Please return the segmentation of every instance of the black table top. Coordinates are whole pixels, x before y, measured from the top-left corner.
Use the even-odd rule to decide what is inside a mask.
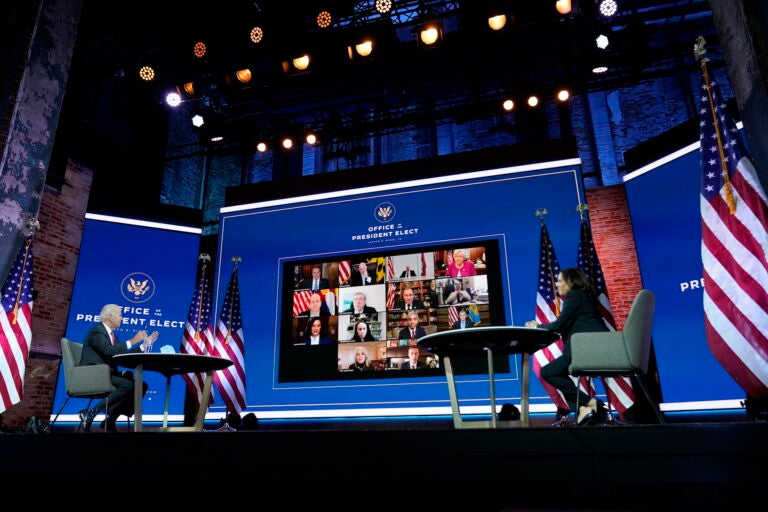
[[[141,364],[144,370],[159,372],[166,376],[188,373],[198,373],[223,369],[233,364],[232,360],[212,356],[176,353],[171,354],[157,353],[129,353],[113,356],[112,361],[121,366],[129,368],[135,368]]]
[[[547,346],[559,338],[558,334],[544,329],[512,326],[491,326],[449,330],[427,335],[419,339],[417,345],[422,348],[438,355],[481,355],[486,349],[490,349],[496,354],[531,353]]]

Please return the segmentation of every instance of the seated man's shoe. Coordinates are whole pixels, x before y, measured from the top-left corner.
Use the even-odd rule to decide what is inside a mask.
[[[79,430],[82,430],[89,433],[93,421],[98,412],[96,409],[87,409],[79,412],[79,416],[80,420]]]
[[[558,408],[556,414],[555,420],[552,424],[552,426],[565,427],[569,426],[569,420],[568,418],[570,413],[570,409],[564,409]]]

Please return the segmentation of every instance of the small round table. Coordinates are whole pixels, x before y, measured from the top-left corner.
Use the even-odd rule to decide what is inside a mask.
[[[522,354],[521,423],[524,427],[529,426],[529,390],[530,354],[549,345],[561,336],[546,329],[510,326],[491,326],[449,330],[427,335],[419,339],[418,346],[441,357],[445,365],[446,376],[455,428],[497,428],[495,390],[493,360],[494,354]],[[491,414],[491,422],[477,421],[467,422],[462,420],[460,412],[453,369],[450,357],[459,356],[486,356],[488,362]]]

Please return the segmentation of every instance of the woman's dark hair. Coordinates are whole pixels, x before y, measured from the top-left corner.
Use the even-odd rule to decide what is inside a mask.
[[[322,317],[318,316],[310,317],[305,327],[303,337],[308,338],[311,336],[311,328],[315,321],[320,321],[320,336],[325,335],[326,331],[326,327],[325,322]]]
[[[372,334],[370,326],[367,321],[363,319],[360,319],[355,322],[353,335],[351,339],[355,341],[376,341],[376,339]],[[364,338],[360,339],[357,332],[357,326],[362,323],[366,325],[366,334]]]
[[[597,298],[596,291],[584,272],[579,267],[568,267],[570,268],[561,269],[560,273],[564,281],[573,289],[581,290],[586,292],[592,302],[597,304]]]

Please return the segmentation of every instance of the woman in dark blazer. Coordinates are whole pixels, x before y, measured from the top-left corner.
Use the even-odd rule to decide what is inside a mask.
[[[590,422],[602,421],[606,414],[604,404],[595,398],[591,398],[577,387],[568,372],[571,359],[570,339],[572,334],[579,332],[588,332],[609,331],[600,313],[596,296],[585,274],[577,267],[562,269],[556,283],[558,294],[564,298],[559,316],[553,322],[542,324],[532,321],[526,322],[526,326],[540,328],[559,333],[565,342],[562,355],[541,368],[540,376],[547,382],[560,391],[572,411],[576,410],[577,393],[579,404],[586,404],[579,407],[577,423],[581,425]]]

